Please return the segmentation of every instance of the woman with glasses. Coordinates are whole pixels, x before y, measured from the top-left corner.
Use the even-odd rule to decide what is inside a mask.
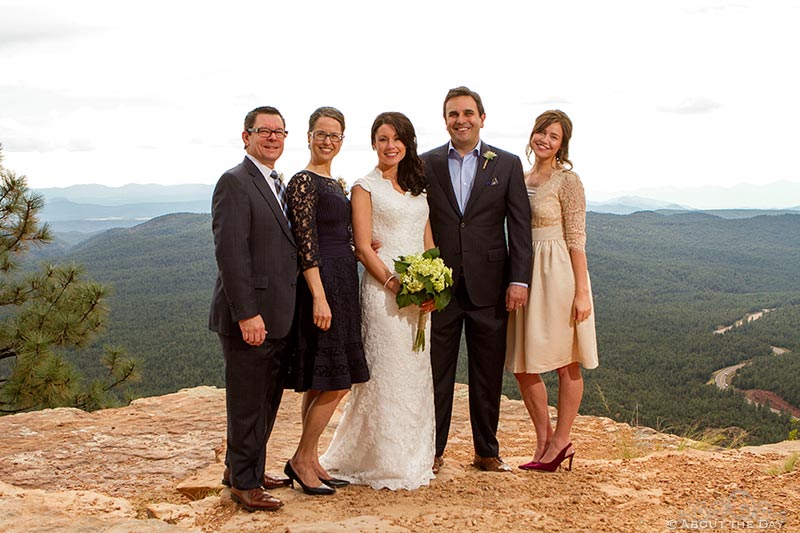
[[[356,252],[366,271],[363,276],[361,297],[364,346],[370,370],[370,381],[354,386],[330,446],[321,459],[321,463],[337,475],[355,483],[381,488],[414,490],[431,482],[434,456],[434,400],[429,345],[420,352],[412,351],[412,342],[417,327],[419,308],[412,306],[399,309],[395,299],[402,286],[394,273],[394,258],[424,251],[434,246],[428,218],[429,210],[425,192],[426,183],[423,164],[418,155],[414,127],[406,116],[397,112],[385,112],[375,118],[371,131],[372,146],[377,156],[377,167],[354,184],[352,191],[353,227]],[[373,238],[382,244],[376,252],[372,246]]]
[[[295,453],[285,466],[285,473],[293,482],[297,481],[305,493],[316,495],[333,494],[337,487],[347,486],[348,482],[331,477],[319,463],[318,454],[319,439],[339,403],[353,384],[368,381],[369,373],[362,344],[357,265],[352,246],[351,214],[350,203],[341,184],[331,176],[332,160],[339,153],[344,136],[345,122],[342,112],[332,107],[320,107],[309,118],[308,142],[311,155],[308,165],[291,179],[287,190],[289,215],[298,249],[302,274],[298,281],[296,328],[296,353],[290,373],[289,386],[304,394],[302,405],[302,434]]]

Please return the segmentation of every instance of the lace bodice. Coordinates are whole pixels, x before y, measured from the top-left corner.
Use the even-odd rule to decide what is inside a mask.
[[[536,187],[528,187],[532,213],[532,228],[539,228],[561,225],[563,229],[564,235],[568,248],[583,251],[585,250],[586,236],[585,230],[586,212],[586,206],[584,190],[580,179],[576,173],[568,170],[556,170],[548,181]]]
[[[424,251],[424,243],[422,239],[428,218],[428,206],[424,193],[414,198],[409,192],[404,194],[395,190],[390,181],[383,178],[381,172],[376,168],[366,176],[356,181],[354,186],[359,186],[371,193],[372,211],[372,238],[381,241],[381,247],[378,251],[378,255],[385,263],[390,271],[394,270],[394,259],[400,256]]]
[[[352,230],[350,212],[350,203],[340,185],[335,180],[304,170],[294,175],[287,187],[287,198],[289,209],[289,216],[297,245],[302,270],[321,266],[322,257],[341,257],[352,253]]]

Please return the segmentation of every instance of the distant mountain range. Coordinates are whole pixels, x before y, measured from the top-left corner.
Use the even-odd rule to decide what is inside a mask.
[[[130,227],[159,216],[178,212],[209,213],[214,185],[199,184],[181,185],[132,184],[116,187],[91,184],[56,188],[46,188],[33,190],[45,198],[45,205],[40,219],[48,222],[60,238],[72,242],[77,242],[90,235],[116,227]],[[694,209],[689,203],[660,200],[647,196],[627,195],[600,202],[588,200],[587,209],[596,213],[629,214],[640,211],[656,211],[662,214],[673,214],[691,212],[701,212],[725,218],[747,218],[765,214],[774,215],[800,212],[800,206],[784,209],[739,208],[735,209]],[[670,188],[650,190],[660,198],[678,195],[683,189]],[[775,196],[771,198],[791,198],[794,193],[792,187],[796,187],[800,197],[800,184],[781,182],[788,196]],[[708,196],[718,198],[725,195],[728,189],[714,188],[701,188]],[[766,186],[754,187],[754,206],[764,204],[761,200]],[[699,188],[684,196],[697,198]],[[737,186],[737,194],[743,195],[742,186]],[[771,187],[772,194],[776,194],[777,189]]]
[[[587,199],[587,210],[600,213],[621,214],[628,214],[640,211],[651,210],[675,210],[683,212],[691,211],[691,208],[678,204],[637,196],[623,196],[600,202],[592,201]]]
[[[128,204],[168,202],[207,202],[206,209],[210,212],[210,200],[214,185],[198,184],[174,185],[142,184],[130,184],[119,187],[111,187],[95,184],[86,184],[63,187],[34,189],[36,192],[44,196],[46,200],[63,199],[77,203],[110,206],[118,206]]]
[[[643,198],[655,198],[665,203],[670,203],[685,206],[691,206],[697,210],[699,205],[703,210],[752,209],[767,209],[800,210],[800,181],[792,181],[782,180],[761,185],[745,184],[737,184],[729,187],[711,186],[683,187],[644,187],[639,189],[626,191],[619,194]],[[586,183],[588,198],[592,198],[591,185]]]
[[[800,206],[784,209],[760,209],[756,208],[722,209],[698,209],[674,203],[645,197],[633,196],[623,196],[600,202],[587,201],[587,210],[598,213],[621,214],[629,214],[642,211],[653,211],[666,215],[693,212],[710,214],[722,218],[747,218],[762,215],[799,214]]]
[[[110,187],[102,185],[91,184],[56,188],[33,189],[45,198],[45,206],[41,214],[41,219],[49,223],[59,237],[72,242],[76,242],[89,235],[113,228],[128,228],[159,216],[178,212],[201,213],[209,213],[214,185],[199,184],[183,185],[130,184],[120,187]]]

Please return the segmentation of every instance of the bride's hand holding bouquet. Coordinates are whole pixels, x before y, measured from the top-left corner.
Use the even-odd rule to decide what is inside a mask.
[[[417,331],[412,348],[416,352],[423,350],[425,346],[425,320],[428,312],[434,310],[442,310],[447,306],[451,298],[450,288],[453,284],[452,269],[446,266],[442,259],[438,248],[431,248],[423,253],[401,256],[394,261],[395,267],[401,287],[396,296],[396,301],[399,308],[415,305],[420,307]]]

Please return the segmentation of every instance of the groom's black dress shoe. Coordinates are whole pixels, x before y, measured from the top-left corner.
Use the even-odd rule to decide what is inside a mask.
[[[508,472],[512,471],[511,467],[506,464],[499,456],[495,457],[482,457],[475,454],[472,465],[483,471],[494,472]]]
[[[262,485],[265,489],[270,490],[289,486],[291,481],[287,478],[275,478],[266,474],[263,475]],[[224,486],[231,487],[230,476],[230,470],[227,466],[223,472],[223,476],[221,482]]]
[[[434,475],[438,474],[443,465],[444,461],[442,456],[435,456],[434,459],[432,467],[432,471]]]

